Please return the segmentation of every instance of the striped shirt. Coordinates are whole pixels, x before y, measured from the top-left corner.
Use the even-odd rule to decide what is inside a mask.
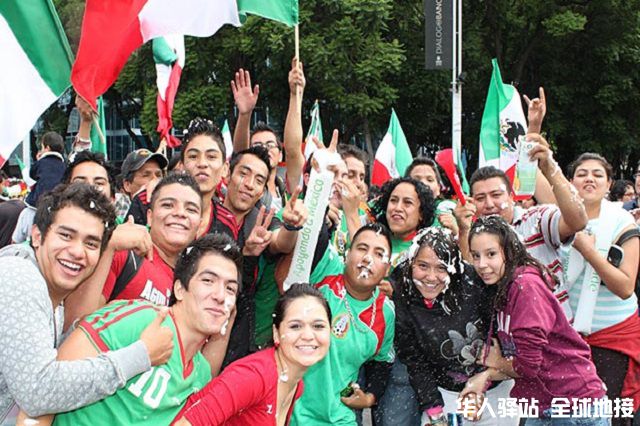
[[[623,299],[612,293],[605,285],[601,284],[598,293],[595,306],[591,330],[595,332],[622,322],[630,316],[635,314],[638,307],[638,300],[635,293],[627,299]],[[580,296],[584,275],[584,271],[576,280],[569,290],[569,301],[572,311],[576,312]],[[626,228],[634,223],[633,217],[627,212],[621,213],[615,225],[611,231],[611,235],[615,236],[612,241],[615,242],[617,238],[622,232]],[[589,221],[588,227],[594,231],[598,228],[600,220],[597,218]],[[569,256],[570,248],[568,247],[562,250],[563,259]],[[604,257],[608,253],[602,253]]]

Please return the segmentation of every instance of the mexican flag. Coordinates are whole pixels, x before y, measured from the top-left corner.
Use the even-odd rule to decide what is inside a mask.
[[[180,145],[182,142],[171,134],[171,128],[173,127],[172,114],[175,98],[180,80],[181,75],[185,62],[185,56],[184,35],[168,35],[153,40],[152,47],[156,70],[157,77],[156,82],[158,89],[157,103],[158,123],[157,130],[161,138],[165,140],[168,147],[174,148]]]
[[[77,57],[72,69],[71,80],[77,93],[96,109],[96,98],[105,92],[114,83],[132,52],[151,39],[172,34],[182,34],[203,37],[211,36],[225,24],[240,25],[236,0],[219,0],[202,2],[201,0],[182,0],[178,2],[167,0],[87,0],[82,27],[82,32]]]
[[[305,143],[304,152],[305,160],[308,160],[310,156],[317,148],[312,139],[315,136],[320,142],[324,142],[323,139],[322,124],[321,124],[319,104],[317,100],[316,100],[310,114],[311,118],[311,123],[307,134],[305,139]]]
[[[0,167],[4,164],[19,143],[24,139],[39,117],[70,85],[69,76],[73,60],[66,36],[63,30],[51,0],[0,0],[0,43],[3,59],[3,65],[0,74],[0,127],[2,134],[0,141]]]
[[[497,60],[492,59],[493,71],[487,96],[481,124],[479,154],[480,152],[479,167],[493,166],[506,172],[512,182],[518,157],[518,151],[520,144],[525,138],[527,131],[527,125],[519,93],[513,86],[503,83]]]
[[[225,120],[224,125],[222,130],[222,134],[225,147],[226,154],[226,158],[228,161],[231,157],[233,153],[233,140],[228,122],[228,120]]]
[[[283,23],[290,26],[298,25],[298,0],[238,0],[238,8],[241,22],[244,23],[247,18],[246,14],[252,14]]]
[[[175,34],[205,37],[213,35],[225,24],[240,26],[240,15],[252,13],[279,20],[290,25],[297,23],[297,1],[289,0],[182,0],[178,2],[172,0],[87,0],[82,27],[82,33],[77,57],[72,69],[71,80],[77,93],[96,109],[95,99],[102,94],[114,83],[132,52],[146,42],[155,38]]]
[[[371,183],[380,186],[391,179],[403,176],[407,167],[409,166],[413,159],[407,140],[401,127],[395,111],[392,109],[391,117],[389,127],[376,152],[373,168]]]

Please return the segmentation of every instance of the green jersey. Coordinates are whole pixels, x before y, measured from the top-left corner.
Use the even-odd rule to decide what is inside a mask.
[[[182,408],[189,396],[203,388],[211,379],[210,365],[199,351],[191,361],[185,361],[179,332],[170,314],[162,323],[173,331],[174,347],[170,360],[164,365],[153,367],[148,371],[129,380],[125,386],[114,394],[100,401],[70,412],[60,414],[55,417],[54,425],[118,424],[123,425],[169,425]],[[158,306],[146,301],[134,300],[121,300],[109,304],[82,321],[79,326],[97,349],[102,352],[122,348],[138,340],[142,332],[153,320],[157,315]]]
[[[340,401],[340,392],[352,382],[357,381],[360,368],[366,362],[370,360],[393,362],[395,355],[393,347],[395,324],[395,314],[392,302],[376,288],[371,299],[363,301],[351,297],[346,290],[343,275],[325,276],[316,286],[322,293],[328,302],[332,312],[331,341],[329,352],[324,359],[311,367],[304,375],[305,392],[295,405],[291,424],[303,426],[310,425],[356,425],[355,412]]]

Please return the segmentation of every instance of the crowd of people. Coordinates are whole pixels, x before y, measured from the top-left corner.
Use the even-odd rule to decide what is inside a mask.
[[[173,158],[141,148],[128,154],[117,174],[103,155],[87,150],[92,111],[85,99],[76,99],[82,122],[73,151],[66,156],[61,136],[46,132],[31,173],[36,183],[23,201],[17,196],[0,204],[0,419],[24,425],[136,424],[163,425],[362,425],[364,409],[370,409],[373,425],[630,425],[640,405],[640,322],[636,284],[640,259],[640,163],[633,181],[615,180],[611,164],[598,153],[583,153],[563,173],[541,131],[546,108],[544,96],[528,101],[530,156],[539,166],[534,198],[516,202],[509,177],[496,167],[480,167],[472,173],[467,200],[454,199],[434,160],[416,157],[404,174],[378,187],[369,184],[369,156],[353,145],[341,144],[336,130],[328,147],[314,139],[315,151],[305,159],[301,107],[306,82],[302,66],[294,60],[288,77],[290,100],[282,137],[263,122],[250,128],[259,93],[246,70],[239,69],[231,86],[238,112],[230,154],[220,131],[209,119],[194,118],[186,129],[180,150]],[[311,248],[308,280],[286,284],[310,215],[309,181],[322,174],[332,178],[330,195]]]

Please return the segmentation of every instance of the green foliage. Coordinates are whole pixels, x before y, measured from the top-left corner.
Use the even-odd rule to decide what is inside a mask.
[[[498,57],[504,80],[515,84],[523,95],[537,96],[539,86],[545,86],[549,108],[543,129],[557,149],[557,156],[564,165],[583,151],[591,150],[603,153],[619,170],[638,159],[637,141],[640,101],[640,0],[569,1],[565,0],[463,0],[463,66],[466,76],[463,91],[463,147],[471,153],[470,168],[476,165],[478,136],[490,72],[490,58]],[[431,151],[450,145],[451,72],[425,70],[423,0],[305,0],[300,2],[301,53],[307,79],[303,124],[308,124],[307,113],[315,99],[320,99],[325,132],[335,127],[341,130],[344,141],[369,137],[375,147],[386,129],[391,107],[395,107],[414,154],[422,145]],[[220,125],[225,118],[234,123],[234,109],[229,83],[238,68],[250,69],[254,84],[260,84],[259,114],[263,116],[267,108],[271,119],[282,126],[288,105],[287,75],[294,52],[293,28],[257,17],[251,17],[242,28],[226,27],[208,39],[187,38],[187,60],[174,110],[174,123],[177,128],[185,127],[197,115],[215,119]],[[140,116],[146,143],[156,138],[156,99],[155,72],[149,46],[145,46],[132,56],[116,84],[106,95],[126,117]],[[83,0],[54,0],[75,51],[79,37]]]

